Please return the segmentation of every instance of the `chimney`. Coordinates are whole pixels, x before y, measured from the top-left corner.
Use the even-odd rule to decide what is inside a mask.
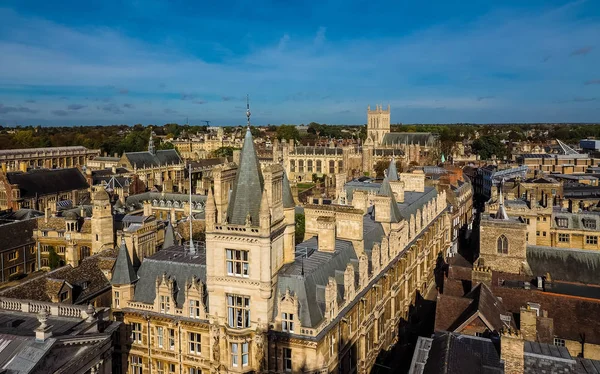
[[[524,340],[531,341],[537,341],[537,321],[538,313],[539,309],[530,308],[532,307],[529,304],[525,307],[521,307],[520,312],[520,326],[522,335]]]
[[[21,162],[20,161],[19,166],[20,171],[25,172],[27,172],[28,167],[28,163],[26,162]]]
[[[318,237],[318,250],[324,252],[334,252],[335,250],[336,226],[335,217],[320,217],[317,219]]]
[[[487,287],[491,289],[492,283],[492,270],[488,267],[474,267],[472,271],[472,288],[478,285],[476,284],[482,283],[486,285]]]
[[[119,155],[116,151],[114,154],[115,159],[116,158],[120,157],[119,156]]]
[[[50,216],[50,209],[51,208],[47,207],[44,210],[44,222],[47,223],[48,223],[48,220]]]
[[[117,173],[117,169],[116,166],[112,166],[111,170],[112,174],[116,174]]]
[[[501,359],[505,365],[505,374],[520,374],[524,373],[524,340],[519,330],[509,330],[501,332]]]

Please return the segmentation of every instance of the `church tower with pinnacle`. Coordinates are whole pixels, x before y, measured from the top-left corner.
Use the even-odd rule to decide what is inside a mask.
[[[372,138],[374,146],[378,146],[382,144],[384,136],[388,133],[390,133],[390,106],[388,105],[387,109],[383,109],[383,105],[376,105],[376,110],[371,110],[370,106],[368,106],[367,115],[367,138]]]

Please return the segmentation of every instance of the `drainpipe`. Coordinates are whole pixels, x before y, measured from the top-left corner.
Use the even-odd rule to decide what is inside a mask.
[[[180,369],[178,373],[183,374],[182,359],[182,350],[181,331],[181,326],[178,322],[178,331],[179,349],[179,365]]]
[[[147,342],[148,350],[149,370],[151,374],[152,372],[152,364],[151,349],[151,345],[150,340],[151,342],[150,335],[150,321],[148,316],[146,316],[147,324]]]

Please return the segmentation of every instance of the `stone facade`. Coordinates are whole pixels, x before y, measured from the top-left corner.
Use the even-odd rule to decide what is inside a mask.
[[[22,149],[0,150],[0,164],[3,172],[20,170],[25,171],[28,169],[40,169],[44,168],[49,169],[58,168],[81,167],[86,166],[87,162],[100,155],[100,150],[91,150],[81,146],[70,146],[68,147],[58,147],[38,148]]]
[[[124,368],[148,372],[162,369],[188,373],[260,372],[316,372],[369,373],[379,353],[396,343],[399,321],[405,319],[418,293],[424,293],[433,286],[433,269],[437,255],[450,245],[450,226],[445,193],[431,188],[419,193],[418,203],[397,206],[390,189],[384,188],[377,198],[382,207],[387,205],[389,213],[375,217],[353,207],[312,205],[305,207],[307,240],[295,244],[294,205],[282,165],[274,164],[259,168],[249,131],[240,156],[240,167],[234,175],[231,194],[221,194],[222,183],[229,183],[231,175],[223,175],[215,180],[214,193],[210,189],[205,208],[206,245],[192,251],[190,244],[164,249],[142,262],[138,279],[124,248],[115,267],[126,269],[129,277],[113,278],[113,302],[115,315],[129,327],[129,334],[122,336],[123,345],[120,351]]]
[[[517,219],[503,220],[485,217],[481,219],[480,228],[480,251],[477,263],[481,266],[490,267],[497,271],[519,274],[527,272],[526,251],[527,242],[526,238],[527,224]]]

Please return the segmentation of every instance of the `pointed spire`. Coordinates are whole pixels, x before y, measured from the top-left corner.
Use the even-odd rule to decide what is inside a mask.
[[[499,206],[495,218],[501,220],[508,220],[509,218],[504,206],[503,187],[504,183],[504,179],[503,178],[500,184],[499,199]]]
[[[171,247],[175,245],[175,237],[173,228],[171,223],[167,221],[167,225],[165,228],[165,232],[164,241],[161,249],[165,249]]]
[[[398,172],[396,166],[395,159],[393,156],[392,159],[387,170],[387,177],[388,177],[390,181],[395,181],[399,180]]]
[[[114,266],[111,284],[116,285],[122,285],[131,284],[136,281],[138,278],[134,269],[132,263],[124,238],[122,238],[121,244],[117,258]]]
[[[264,183],[258,158],[255,149],[251,133],[248,127],[246,133],[242,149],[240,153],[240,160],[238,170],[232,191],[228,206],[227,215],[227,219],[230,224],[245,225],[247,214],[250,213],[251,222],[255,225],[259,222],[259,216],[260,204]]]

